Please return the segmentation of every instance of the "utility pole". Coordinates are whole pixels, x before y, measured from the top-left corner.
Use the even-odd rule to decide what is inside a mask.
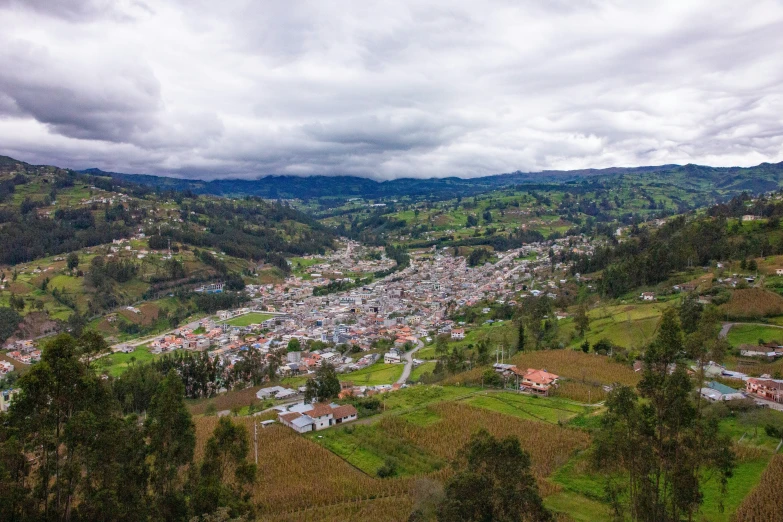
[[[258,464],[258,423],[254,418],[254,441],[255,457],[255,461],[256,467]]]

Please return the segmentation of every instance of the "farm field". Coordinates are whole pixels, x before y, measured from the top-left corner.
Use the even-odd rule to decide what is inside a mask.
[[[783,327],[779,327],[745,324],[735,324],[729,331],[727,335],[728,342],[734,347],[747,344],[750,345],[757,345],[761,339],[766,343],[772,341],[783,341]]]
[[[531,453],[533,471],[537,477],[543,478],[567,461],[573,451],[587,446],[590,437],[584,432],[542,422],[527,420],[458,402],[442,402],[399,415],[386,415],[370,425],[351,425],[312,434],[307,437],[321,444],[366,473],[377,475],[379,470],[391,462],[399,476],[435,472],[455,458],[457,452],[469,439],[472,433],[482,428],[499,437],[515,434],[519,437],[523,447]]]
[[[628,348],[640,348],[651,341],[654,337],[661,316],[664,310],[673,304],[672,302],[658,302],[658,303],[603,306],[591,310],[587,313],[590,320],[589,329],[584,337],[592,344],[602,339],[607,339],[616,345]],[[573,341],[572,346],[576,346],[582,343],[582,339]]]
[[[224,321],[228,325],[240,327],[245,327],[254,324],[259,324],[275,316],[274,315],[255,312],[252,312],[247,314],[240,316]]]
[[[356,504],[370,498],[395,498],[410,513],[411,500],[407,497],[412,480],[401,478],[379,479],[368,476],[325,448],[280,425],[273,425],[258,431],[259,479],[254,489],[253,499],[259,506],[259,517],[263,520],[321,520],[312,514],[324,510],[339,513],[352,510],[346,504]],[[217,424],[218,417],[198,417],[194,419],[196,426],[196,460],[202,459],[206,442]],[[244,425],[252,435],[253,417],[235,417],[232,421]],[[393,520],[387,517],[378,520]]]
[[[404,368],[404,364],[385,364],[382,360],[367,367],[351,373],[338,375],[339,380],[345,382],[352,382],[355,386],[367,385],[392,384],[396,382],[402,374]]]
[[[486,392],[486,393],[474,396],[464,400],[463,403],[523,419],[540,421],[554,424],[567,421],[579,414],[587,413],[591,408],[576,405],[558,398],[544,398],[509,392]]]
[[[149,362],[159,356],[152,354],[147,346],[141,346],[131,353],[113,353],[96,360],[95,365],[99,372],[105,372],[114,377],[121,375],[131,364]]]
[[[783,520],[783,504],[780,500],[780,492],[783,487],[783,455],[775,455],[765,471],[758,484],[742,502],[737,510],[734,521],[739,522],[754,522],[764,520]]]
[[[417,382],[422,375],[426,373],[431,373],[435,368],[437,362],[426,362],[414,368],[411,373],[409,380],[413,382]]]

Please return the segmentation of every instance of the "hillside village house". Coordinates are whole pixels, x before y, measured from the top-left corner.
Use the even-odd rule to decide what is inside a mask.
[[[461,340],[465,338],[465,330],[460,328],[461,329],[453,329],[451,332],[451,339],[454,340]]]
[[[559,376],[543,370],[532,369],[528,368],[525,372],[521,372],[515,367],[515,373],[520,376],[520,389],[544,395],[548,395],[551,388],[557,386]]]
[[[654,301],[655,299],[655,294],[651,292],[645,292],[641,294],[640,298],[645,301]]]
[[[715,381],[711,381],[704,387],[699,390],[702,397],[713,402],[737,400],[741,400],[746,397],[739,391]]]
[[[496,372],[502,375],[507,379],[516,378],[520,390],[544,395],[548,395],[551,387],[557,387],[559,376],[546,371],[529,368],[523,371],[514,365],[508,364],[497,363],[492,366]]]
[[[400,353],[396,350],[391,350],[384,355],[384,364],[397,364],[402,362],[402,358]]]
[[[746,382],[746,391],[764,399],[776,402],[783,402],[783,380],[778,380],[763,378],[749,378]]]
[[[327,404],[323,403],[318,403],[314,404],[300,404],[293,407],[287,412],[281,412],[278,416],[279,421],[283,424],[300,433],[322,430],[334,425],[350,422],[358,419],[358,413],[354,406],[350,405]]]

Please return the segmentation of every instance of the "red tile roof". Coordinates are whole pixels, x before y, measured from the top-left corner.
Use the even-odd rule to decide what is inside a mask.
[[[332,409],[329,404],[319,403],[315,403],[313,409],[305,413],[310,417],[315,418],[324,416],[328,415],[332,413]]]
[[[332,411],[334,418],[339,419],[345,418],[353,415],[357,415],[357,411],[355,407],[351,405],[343,405],[332,409]]]

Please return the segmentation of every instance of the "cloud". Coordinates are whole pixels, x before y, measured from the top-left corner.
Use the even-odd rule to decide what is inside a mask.
[[[188,0],[133,1],[75,0],[71,2],[0,0],[0,68],[0,152],[38,163],[202,178],[255,177],[270,174],[351,174],[378,178],[483,175],[502,172],[673,163],[744,165],[783,160],[783,6],[778,0],[760,0],[749,5],[726,1],[663,2],[624,4],[610,0],[586,2],[402,2],[388,3],[346,2],[339,4]]]

